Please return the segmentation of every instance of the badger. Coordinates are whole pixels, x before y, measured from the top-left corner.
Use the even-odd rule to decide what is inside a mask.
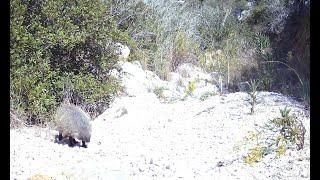
[[[69,137],[69,144],[70,146],[74,146],[77,142],[75,138],[82,141],[82,147],[88,148],[87,147],[86,142],[90,142],[92,129],[90,123],[91,119],[89,115],[79,107],[74,105],[68,104],[63,104],[57,109],[54,120],[56,125],[56,129],[59,133],[58,137],[59,141],[60,141],[65,138]]]

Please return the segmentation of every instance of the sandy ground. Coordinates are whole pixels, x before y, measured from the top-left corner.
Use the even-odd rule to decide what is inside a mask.
[[[107,111],[92,121],[92,136],[87,148],[77,147],[70,147],[66,144],[54,142],[57,131],[49,128],[29,127],[10,130],[10,179],[26,179],[33,176],[51,177],[53,179],[242,179],[246,180],[255,179],[310,179],[310,118],[301,105],[289,98],[278,94],[266,92],[259,92],[259,101],[254,115],[249,115],[250,109],[247,93],[236,93],[213,96],[204,101],[192,98],[172,103],[160,103],[153,93],[140,94],[134,97],[119,97]],[[280,117],[279,109],[286,106],[290,107],[292,113],[296,114],[302,121],[306,129],[304,150],[287,150],[284,155],[278,157],[273,153],[266,156],[260,162],[250,165],[244,163],[245,150],[236,150],[235,148],[249,132],[257,129],[269,120],[276,117]]]

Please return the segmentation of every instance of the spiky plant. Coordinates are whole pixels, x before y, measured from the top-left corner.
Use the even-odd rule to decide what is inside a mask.
[[[280,133],[282,134],[284,138],[297,145],[297,149],[299,150],[303,148],[304,144],[304,137],[306,130],[303,124],[297,117],[293,115],[289,115],[291,109],[286,107],[282,109],[280,109],[281,117],[282,118],[275,118],[273,121],[273,122],[276,126],[281,127]]]
[[[250,99],[249,102],[251,106],[251,110],[250,113],[253,114],[254,114],[255,105],[257,104],[257,98],[258,90],[257,92],[260,82],[255,80],[256,79],[251,79],[249,83],[248,81],[249,90],[248,94],[250,95]]]

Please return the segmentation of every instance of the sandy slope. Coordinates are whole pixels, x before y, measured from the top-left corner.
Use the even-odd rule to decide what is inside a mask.
[[[118,97],[113,104],[101,115],[92,121],[92,136],[88,148],[76,147],[71,148],[67,144],[55,142],[56,131],[49,128],[29,127],[10,130],[10,179],[25,179],[29,177],[44,177],[56,179],[196,179],[241,179],[245,180],[256,179],[310,179],[310,174],[310,119],[303,107],[292,99],[279,94],[268,92],[259,92],[255,115],[249,115],[250,107],[247,93],[235,93],[220,95],[214,95],[203,101],[198,100],[206,93],[217,94],[218,88],[214,86],[217,77],[207,74],[200,69],[189,64],[181,65],[176,72],[170,73],[170,81],[162,81],[153,72],[143,70],[139,62],[127,63],[120,63],[123,72],[114,71],[113,75],[121,80],[128,96]],[[279,108],[289,107],[294,114],[302,121],[306,129],[304,149],[299,151],[295,150],[287,150],[284,156],[277,157],[275,152],[266,155],[261,162],[251,165],[244,164],[244,158],[255,144],[256,139],[244,144],[244,138],[256,131],[261,131],[264,124],[269,120],[280,116]],[[185,92],[190,82],[195,82],[196,88],[193,93],[184,100]],[[163,88],[163,96],[167,103],[161,103],[153,91],[159,87]],[[271,132],[261,133],[267,135]]]
[[[64,144],[54,143],[54,137],[57,132],[53,130],[36,127],[10,130],[10,169],[11,179],[25,179],[36,174],[43,174],[58,179],[197,179],[310,179],[310,171],[309,118],[303,111],[301,106],[289,98],[274,93],[262,92],[259,95],[260,102],[257,106],[256,115],[249,115],[249,108],[246,93],[235,93],[222,96],[214,96],[204,101],[200,101],[192,98],[170,104],[161,104],[153,93],[143,94],[133,97],[122,97],[117,99],[110,109],[92,122],[93,128],[92,138],[88,148],[75,147],[71,148]],[[234,148],[248,132],[257,128],[269,119],[280,116],[279,109],[287,105],[292,108],[292,112],[298,115],[303,122],[307,129],[304,149],[299,151],[293,150],[287,151],[285,155],[278,158],[273,154],[268,155],[263,161],[250,166],[243,162],[244,151],[237,152]],[[220,160],[222,167],[217,166]]]

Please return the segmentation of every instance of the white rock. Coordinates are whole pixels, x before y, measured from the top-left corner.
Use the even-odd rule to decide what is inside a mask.
[[[120,43],[116,43],[115,45],[117,49],[116,48],[116,52],[118,55],[120,60],[125,60],[129,57],[130,51],[129,47]]]
[[[180,80],[183,78],[180,76],[181,75],[175,72],[170,72],[169,75],[169,81],[174,84],[179,85],[179,80]]]
[[[112,69],[110,73],[110,75],[118,79],[119,79],[120,75],[120,74],[116,69]]]
[[[142,69],[142,66],[140,62],[138,61],[134,61],[131,63],[137,66],[137,68]]]
[[[200,88],[196,88],[192,94],[195,96],[193,97],[199,98],[203,95],[207,93],[209,93],[218,94],[218,90],[217,87],[211,84],[208,85]]]

